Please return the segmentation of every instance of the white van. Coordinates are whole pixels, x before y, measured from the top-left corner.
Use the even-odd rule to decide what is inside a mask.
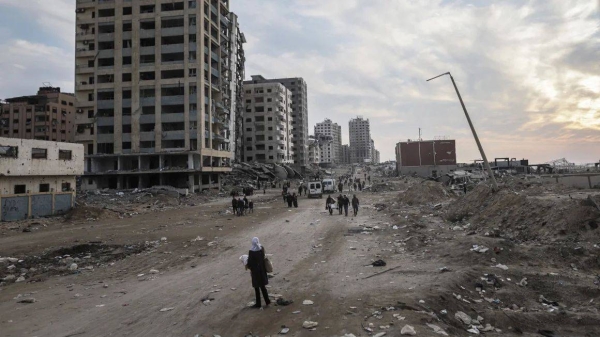
[[[321,182],[317,181],[315,182],[309,182],[308,185],[308,197],[311,198],[322,198],[322,186]]]
[[[325,194],[332,193],[336,193],[336,184],[335,179],[323,179],[322,183],[323,187],[323,193],[327,193]]]

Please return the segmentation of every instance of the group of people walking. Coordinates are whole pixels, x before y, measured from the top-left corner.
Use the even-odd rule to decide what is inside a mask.
[[[233,213],[238,216],[242,216],[247,214],[249,213],[253,213],[254,203],[245,196],[243,197],[245,198],[237,197],[239,198],[233,197],[232,199],[232,203]]]
[[[326,210],[328,210],[331,216],[333,213],[333,209],[335,204],[337,203],[337,207],[338,209],[339,215],[345,214],[345,216],[348,216],[348,209],[351,203],[352,207],[354,216],[357,216],[358,212],[359,204],[359,200],[355,194],[351,201],[347,195],[340,194],[337,198],[337,201],[329,195],[326,201]]]

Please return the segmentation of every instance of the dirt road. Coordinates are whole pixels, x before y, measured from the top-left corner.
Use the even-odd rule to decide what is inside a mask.
[[[563,332],[560,336],[597,336],[599,332],[597,306],[588,301],[600,295],[599,291],[583,284],[591,280],[587,273],[562,271],[557,265],[542,265],[547,248],[537,245],[516,245],[507,241],[453,230],[432,209],[389,204],[398,193],[359,193],[361,208],[357,217],[331,216],[324,210],[324,199],[300,199],[300,208],[288,209],[275,191],[265,196],[256,196],[256,212],[242,218],[227,213],[228,199],[204,205],[141,215],[132,218],[93,222],[67,223],[32,233],[13,233],[0,238],[1,256],[41,255],[60,246],[72,248],[61,252],[62,260],[67,255],[78,256],[78,246],[100,240],[114,258],[88,265],[82,257],[77,273],[68,270],[0,288],[0,330],[3,336],[244,336],[275,336],[284,325],[290,328],[290,336],[366,336],[381,332],[396,336],[407,323],[414,327],[419,336],[439,336],[428,323],[439,326],[451,336],[469,336],[468,327],[454,317],[460,310],[483,325],[491,324],[486,336],[540,336],[536,331],[545,329]],[[273,260],[275,272],[268,289],[273,299],[281,297],[295,302],[287,306],[272,306],[259,310],[247,307],[254,297],[249,275],[237,258],[247,253],[253,236],[258,236]],[[561,313],[540,309],[539,294],[566,303]],[[469,251],[474,244],[496,247],[503,253],[492,255]],[[490,273],[502,281],[502,288],[495,288],[481,279]],[[563,293],[555,288],[556,277],[551,275],[559,275],[561,284],[571,290]],[[301,327],[304,321],[318,322],[315,332]],[[372,262],[379,259],[386,261],[385,267],[372,267]],[[524,287],[516,284],[525,276],[531,285]],[[508,265],[509,271],[493,267],[496,263]],[[35,303],[25,304],[17,301],[35,297]],[[93,261],[101,252],[86,253]],[[303,300],[312,300],[314,305],[302,305]],[[477,291],[480,282],[485,291]]]

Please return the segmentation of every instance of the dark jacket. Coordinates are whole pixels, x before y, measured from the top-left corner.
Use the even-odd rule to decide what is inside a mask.
[[[335,201],[332,197],[328,197],[326,201],[326,209],[330,204],[334,204],[335,202]]]
[[[263,286],[268,285],[268,278],[266,270],[264,261],[265,257],[265,251],[264,247],[259,251],[249,251],[247,265],[251,272],[252,282],[252,286],[255,288]]]
[[[353,207],[357,207],[359,206],[359,202],[358,198],[354,197],[353,197],[352,201],[352,205]]]
[[[237,199],[232,199],[232,206],[234,209],[238,207],[238,204]]]
[[[349,198],[345,197],[341,198],[343,199],[343,205],[346,209],[349,206],[350,202]]]

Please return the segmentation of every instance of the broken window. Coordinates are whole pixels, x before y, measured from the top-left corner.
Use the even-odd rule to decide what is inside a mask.
[[[59,160],[71,160],[72,158],[72,151],[68,150],[59,150]]]
[[[14,194],[22,194],[26,193],[26,185],[15,185],[14,188]]]
[[[47,149],[37,148],[32,148],[32,159],[47,159]]]
[[[0,145],[0,158],[17,158],[18,156],[18,147],[14,146],[4,146]]]
[[[69,183],[62,183],[61,188],[63,192],[67,192],[71,191],[71,184]]]
[[[39,187],[39,192],[50,192],[50,186],[47,182],[46,184],[40,184]]]

